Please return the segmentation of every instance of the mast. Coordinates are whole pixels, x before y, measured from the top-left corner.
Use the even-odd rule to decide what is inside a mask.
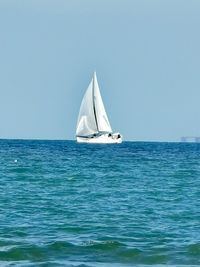
[[[94,88],[95,84],[94,83],[95,73],[94,71],[93,82],[92,92],[93,102],[93,107],[95,120],[97,128],[98,133],[99,131],[99,129],[97,119],[96,111],[95,107],[94,94]]]

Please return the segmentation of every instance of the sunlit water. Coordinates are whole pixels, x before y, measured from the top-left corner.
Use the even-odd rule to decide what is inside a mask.
[[[125,142],[119,145],[89,145],[77,144],[72,141],[18,141],[0,140],[0,266],[95,266],[99,267],[110,266],[137,266],[154,265],[158,266],[171,265],[200,265],[200,144],[156,143]]]

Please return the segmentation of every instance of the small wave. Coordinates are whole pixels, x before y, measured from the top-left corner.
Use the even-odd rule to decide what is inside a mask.
[[[191,255],[192,254],[196,256],[199,256],[200,254],[200,243],[196,243],[198,244],[193,244],[188,246],[188,251]]]
[[[136,248],[132,248],[124,250],[123,251],[119,253],[120,258],[126,259],[130,259],[131,260],[137,258],[142,254],[142,251]]]
[[[70,249],[73,247],[75,247],[73,244],[65,241],[57,241],[50,243],[47,247],[47,249],[53,251],[51,250],[56,251],[60,251]]]
[[[36,261],[44,259],[44,254],[40,247],[36,246],[17,246],[19,247],[14,246],[13,247],[5,251],[0,251],[0,257],[1,261],[16,261],[27,260]]]
[[[117,241],[110,240],[104,241],[99,242],[101,241],[96,241],[88,240],[90,241],[86,241],[82,243],[84,247],[85,246],[88,246],[86,247],[102,250],[111,250],[115,249],[126,246],[122,243]]]
[[[72,176],[68,177],[67,176],[67,180],[71,181],[69,180],[74,180],[76,178]]]

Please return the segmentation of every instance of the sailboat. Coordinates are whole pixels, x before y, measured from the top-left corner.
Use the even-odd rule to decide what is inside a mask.
[[[122,137],[120,133],[113,133],[105,109],[100,92],[96,75],[95,71],[93,77],[86,91],[81,104],[77,123],[76,134],[76,138],[78,143],[89,143],[110,144],[116,144],[122,142]]]

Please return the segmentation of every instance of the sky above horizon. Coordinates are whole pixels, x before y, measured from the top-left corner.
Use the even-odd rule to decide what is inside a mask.
[[[79,108],[82,98],[96,69],[98,80],[106,110],[113,130],[122,133],[125,140],[144,141],[179,141],[181,136],[200,136],[200,125],[197,120],[200,115],[200,107],[199,103],[200,95],[200,36],[199,32],[200,24],[200,1],[196,0],[185,1],[181,0],[108,0],[28,0],[0,0],[0,134],[0,138],[51,139],[74,139]]]

